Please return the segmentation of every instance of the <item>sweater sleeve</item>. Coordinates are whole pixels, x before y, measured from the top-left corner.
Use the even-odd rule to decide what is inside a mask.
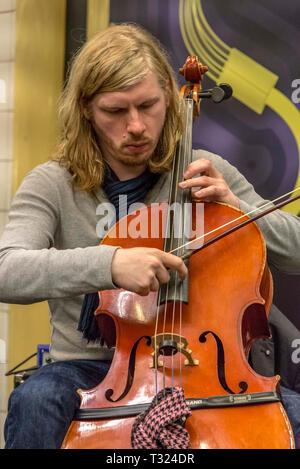
[[[71,297],[104,289],[113,289],[110,266],[116,247],[104,246],[95,246],[60,250],[54,247],[55,243],[55,232],[60,221],[59,200],[60,195],[55,181],[44,171],[37,167],[24,179],[12,202],[8,223],[0,241],[0,302],[26,304],[52,299]]]
[[[300,218],[292,214],[279,209],[257,220],[256,222],[263,234],[267,247],[268,263],[272,265],[281,272],[287,274],[300,275]],[[204,151],[195,151],[194,159],[200,158],[205,158],[210,160],[217,170],[221,172],[228,185],[234,194],[239,198],[240,204],[240,208],[245,214],[263,205],[268,201],[259,196],[255,191],[253,185],[233,166],[228,162],[217,155]],[[254,217],[258,212],[249,215]],[[267,207],[265,208],[270,208],[272,204]]]

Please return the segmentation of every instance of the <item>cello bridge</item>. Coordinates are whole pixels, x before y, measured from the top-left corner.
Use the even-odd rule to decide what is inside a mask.
[[[187,349],[188,343],[186,338],[177,334],[167,333],[162,333],[156,335],[152,337],[151,341],[151,345],[155,351],[151,353],[152,357],[152,361],[150,364],[150,368],[157,368],[163,366],[163,363],[159,358],[160,355],[165,356],[172,356],[179,352],[183,354],[186,357],[184,363],[185,366],[198,366],[200,361],[193,358],[192,354],[192,350]]]

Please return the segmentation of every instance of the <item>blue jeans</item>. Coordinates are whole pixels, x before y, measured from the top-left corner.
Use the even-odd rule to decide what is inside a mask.
[[[5,449],[56,449],[60,448],[74,415],[75,411],[80,406],[80,397],[76,390],[81,389],[91,389],[102,381],[110,367],[110,361],[71,360],[51,363],[40,368],[22,384],[11,393],[8,404],[8,415],[4,426]]]
[[[110,362],[82,360],[73,360],[52,363],[42,367],[12,392],[9,400],[8,411],[4,432],[6,444],[4,449],[56,449],[60,448],[65,435],[73,418],[75,411],[80,406],[80,399],[77,389],[91,389],[102,381],[110,367]],[[291,423],[294,432],[296,447],[300,449],[300,394],[285,388],[281,387],[283,404]]]
[[[296,449],[300,449],[300,394],[285,387],[281,386],[282,403],[285,409],[287,415],[290,421],[294,435]]]

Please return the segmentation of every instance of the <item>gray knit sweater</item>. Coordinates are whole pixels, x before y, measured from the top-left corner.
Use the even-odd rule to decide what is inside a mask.
[[[53,360],[86,359],[111,359],[112,351],[87,342],[77,330],[77,326],[84,294],[114,288],[111,277],[111,262],[116,247],[99,246],[100,240],[96,232],[97,217],[96,209],[99,204],[108,201],[101,187],[91,195],[82,191],[76,191],[72,188],[70,174],[56,162],[50,161],[37,167],[29,173],[23,181],[13,200],[8,223],[0,241],[0,302],[19,304],[28,304],[48,300],[51,326],[51,356]],[[268,261],[283,272],[291,274],[300,274],[300,218],[282,211],[275,211],[257,222],[264,235],[268,251]],[[220,157],[198,149],[194,154],[194,159],[202,157],[210,160],[223,175],[227,183],[240,201],[240,209],[247,212],[265,202],[254,190],[251,184],[232,166]],[[144,200],[147,205],[153,202],[168,201],[170,174],[163,174]]]

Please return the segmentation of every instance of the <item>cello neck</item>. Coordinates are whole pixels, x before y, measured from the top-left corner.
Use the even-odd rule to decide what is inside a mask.
[[[178,183],[183,180],[183,175],[187,167],[192,160],[192,134],[193,112],[193,99],[185,99],[186,109],[185,130],[175,152],[171,177],[166,225],[164,241],[164,251],[168,252],[176,248],[176,255],[181,256],[187,249],[178,247],[184,245],[190,240],[191,206],[191,193],[190,189],[178,189]],[[168,284],[161,286],[160,290],[159,301],[160,304],[170,301],[182,301],[188,304],[188,277],[182,283],[178,276],[173,272],[169,272],[171,277]]]
[[[185,98],[186,110],[185,129],[177,147],[174,157],[172,170],[168,204],[169,208],[166,226],[166,233],[165,237],[164,250],[168,252],[170,248],[174,250],[175,246],[180,246],[179,241],[186,238],[186,234],[184,228],[185,219],[188,215],[186,212],[191,200],[191,189],[178,189],[178,183],[184,180],[183,176],[187,167],[192,161],[192,135],[193,113],[193,98]]]
[[[168,210],[163,250],[167,252],[173,251],[180,257],[185,253],[187,244],[191,237],[192,204],[191,203],[191,189],[179,189],[178,185],[184,178],[183,176],[186,169],[192,161],[192,134],[193,122],[199,113],[200,106],[199,93],[202,77],[209,68],[198,62],[197,57],[188,57],[185,65],[179,70],[190,84],[182,86],[181,93],[185,106],[185,127],[174,156],[168,204]],[[170,300],[188,303],[188,275],[182,283],[174,272],[170,272],[171,278],[167,285],[160,288],[159,302],[162,303]],[[188,259],[186,263],[188,268]]]

